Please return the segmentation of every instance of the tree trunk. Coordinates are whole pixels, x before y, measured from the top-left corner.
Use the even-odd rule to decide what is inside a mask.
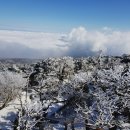
[[[88,122],[89,121],[85,120],[85,128],[86,130],[90,130],[89,126],[88,125],[87,126]]]
[[[109,130],[117,130],[117,126],[113,126],[115,127],[109,128]]]
[[[64,130],[67,130],[67,123],[65,123],[64,126],[65,126]]]
[[[71,129],[74,130],[75,130],[74,125],[74,119],[71,123]]]
[[[102,128],[97,128],[94,130],[105,130]]]

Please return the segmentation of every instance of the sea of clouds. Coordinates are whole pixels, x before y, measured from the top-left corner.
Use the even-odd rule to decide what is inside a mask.
[[[112,28],[104,27],[103,29],[97,30],[92,30],[90,31],[83,27],[79,27],[77,28],[73,28],[68,34],[52,33],[35,32],[19,31],[4,30],[0,30],[0,58],[43,58],[50,57],[71,56],[75,56],[75,57],[96,55],[101,49],[105,55],[115,55],[130,54],[130,31],[119,31],[111,29]]]

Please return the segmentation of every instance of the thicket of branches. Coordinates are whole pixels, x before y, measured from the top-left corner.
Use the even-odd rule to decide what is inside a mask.
[[[30,96],[30,102],[25,103],[19,112],[18,125],[18,130],[28,130],[32,129],[36,130],[51,129],[55,127],[60,128],[67,130],[70,129],[75,130],[77,127],[79,125],[87,130],[94,129],[102,129],[117,130],[125,128],[126,129],[130,129],[130,71],[128,59],[126,59],[119,57],[107,57],[93,57],[74,59],[70,57],[58,58],[51,58],[43,61],[34,65],[34,69],[28,78],[28,84],[26,87],[27,95],[25,96]]]
[[[15,98],[25,85],[26,83],[26,79],[23,78],[22,74],[21,74],[14,72],[12,72],[7,70],[5,71],[0,71],[0,110],[7,106],[9,102]]]

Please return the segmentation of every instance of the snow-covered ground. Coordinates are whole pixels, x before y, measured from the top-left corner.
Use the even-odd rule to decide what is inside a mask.
[[[17,96],[17,98],[9,103],[7,107],[6,107],[1,110],[0,111],[0,129],[5,130],[13,130],[13,123],[15,120],[17,116],[18,109],[20,108],[20,100]],[[22,91],[21,98],[22,103],[25,103],[26,99],[26,94],[27,93],[23,92]],[[29,102],[30,101],[29,97],[27,97],[27,101]]]

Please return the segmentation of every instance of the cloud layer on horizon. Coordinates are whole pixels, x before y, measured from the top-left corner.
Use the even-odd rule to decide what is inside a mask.
[[[83,27],[79,27],[77,28],[73,28],[70,33],[66,34],[47,33],[37,32],[28,32],[18,31],[0,30],[0,58],[39,58],[52,57],[69,56],[73,56],[77,57],[81,56],[94,55],[100,50],[102,50],[104,54],[109,55],[121,55],[125,53],[129,54],[130,52],[130,31],[124,32],[126,31],[116,31],[111,29],[111,28],[106,27],[102,28],[104,29],[91,31],[85,30],[87,29]]]
[[[68,42],[68,53],[72,55],[74,55],[73,54],[78,56],[78,54],[85,55],[92,55],[101,50],[102,50],[104,54],[109,55],[121,55],[125,53],[130,53],[130,32],[116,31],[115,31],[111,29],[106,27],[99,31],[88,31],[83,27],[78,27],[80,28],[75,28],[69,33],[67,37],[62,40],[64,40]]]
[[[32,32],[14,31],[4,30],[0,30],[0,58],[36,58],[43,58],[51,56],[57,57],[55,56],[62,56],[64,53],[64,48],[58,47],[57,44],[63,44],[65,43],[59,40],[59,39],[61,36],[61,34],[46,33],[38,32]]]

